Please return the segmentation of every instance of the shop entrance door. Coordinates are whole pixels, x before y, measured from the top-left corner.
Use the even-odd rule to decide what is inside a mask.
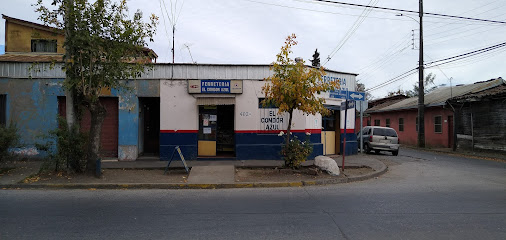
[[[160,97],[139,97],[139,151],[140,155],[147,156],[158,156],[159,154],[160,115]]]
[[[205,105],[203,106],[199,106],[199,121],[198,156],[201,157],[235,157],[235,145],[234,122],[234,105]]]

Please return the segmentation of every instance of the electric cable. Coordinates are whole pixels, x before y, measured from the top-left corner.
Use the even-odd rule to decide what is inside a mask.
[[[404,12],[408,13],[419,14],[419,11],[401,9],[373,6],[369,6],[361,4],[349,3],[341,2],[326,0],[314,0],[312,1],[323,2],[333,4],[352,6],[363,7],[369,7],[375,9],[390,10],[388,11]],[[506,22],[502,21],[490,20],[486,19],[482,19],[467,17],[457,16],[453,15],[441,14],[437,13],[423,12],[424,15],[437,16],[439,17],[454,18],[466,20],[478,21],[495,23],[506,24]]]

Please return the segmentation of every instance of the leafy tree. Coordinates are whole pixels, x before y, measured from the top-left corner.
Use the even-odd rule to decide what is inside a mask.
[[[406,90],[399,89],[396,91],[388,92],[387,95],[388,97],[398,95],[405,95],[408,97],[417,97],[419,94],[419,88],[418,83],[417,83],[413,85],[413,89],[405,91]],[[425,77],[424,84],[424,95],[425,95],[431,92],[436,89],[438,88],[434,84],[434,80],[436,75],[432,73],[430,73]],[[433,85],[432,88],[428,86]]]
[[[79,103],[91,112],[91,125],[89,135],[89,145],[87,157],[86,172],[94,174],[100,145],[100,136],[102,125],[106,115],[106,110],[99,100],[100,90],[113,88],[115,89],[128,90],[125,80],[140,76],[145,70],[145,65],[148,61],[143,49],[147,44],[145,40],[147,37],[151,42],[156,30],[158,17],[151,15],[149,23],[143,23],[142,18],[142,12],[137,11],[130,20],[128,16],[128,9],[125,0],[115,4],[110,0],[98,0],[91,4],[88,0],[53,0],[54,9],[49,9],[43,5],[42,0],[38,0],[36,12],[40,13],[40,18],[47,24],[53,25],[65,31],[65,38],[64,47],[66,48],[64,68],[67,76],[63,84],[65,88],[75,93]]]
[[[330,111],[324,107],[324,99],[317,96],[317,94],[339,88],[339,82],[323,82],[322,77],[325,73],[323,67],[317,68],[308,67],[304,65],[304,61],[297,62],[288,56],[292,53],[291,48],[297,44],[296,40],[296,35],[292,34],[286,38],[285,45],[281,47],[281,52],[276,55],[277,59],[270,68],[274,74],[266,79],[268,81],[262,88],[265,95],[264,105],[268,105],[273,104],[279,108],[278,114],[288,113],[289,117],[288,125],[285,144],[289,144],[292,119],[294,110],[299,110],[306,114],[315,114],[319,113],[325,116]]]
[[[313,53],[313,59],[311,60],[313,68],[314,67],[320,67],[320,54],[317,50],[316,48],[314,55]]]

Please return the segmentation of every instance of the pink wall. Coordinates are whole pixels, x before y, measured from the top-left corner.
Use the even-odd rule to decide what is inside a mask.
[[[374,120],[380,119],[380,126],[386,127],[386,119],[390,119],[390,127],[396,130],[398,133],[401,144],[413,145],[417,145],[416,119],[418,112],[415,108],[408,110],[379,113],[371,113],[370,115],[371,125],[374,125]],[[425,108],[425,141],[427,147],[450,147],[449,136],[449,124],[448,117],[453,116],[453,112],[449,109],[446,109],[442,107]],[[434,124],[435,116],[441,116],[442,132],[440,133],[436,133]],[[404,118],[404,131],[399,131],[399,118]],[[364,117],[363,126],[366,126],[368,118]],[[360,120],[358,117],[355,124],[360,127]],[[357,127],[356,132],[360,129]]]

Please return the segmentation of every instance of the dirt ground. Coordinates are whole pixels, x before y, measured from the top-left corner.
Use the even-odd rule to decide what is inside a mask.
[[[59,174],[45,174],[33,177],[25,180],[25,183],[53,183],[57,184],[68,183],[186,183],[188,176],[184,169],[178,169],[170,170],[163,176],[164,170],[155,169],[151,170],[142,170],[120,169],[104,169],[101,178],[97,178],[92,176],[73,174],[57,173]]]
[[[26,178],[23,182],[28,184],[47,183],[57,184],[74,183],[154,183],[187,183],[188,175],[184,169],[171,169],[164,175],[164,170],[158,169],[149,170],[129,169],[104,169],[101,178],[86,175],[61,173],[51,174],[44,174],[33,176]],[[375,171],[367,167],[360,168],[349,168],[345,169],[345,173],[338,176],[332,176],[325,172],[318,171],[313,167],[304,167],[298,170],[271,168],[236,168],[235,179],[236,182],[285,182],[308,181],[345,178],[346,177],[360,175]]]

